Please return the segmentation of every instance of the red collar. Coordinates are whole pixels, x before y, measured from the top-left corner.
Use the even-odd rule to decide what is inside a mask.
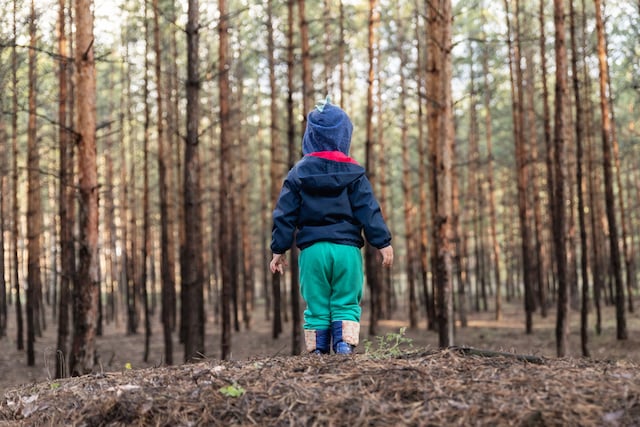
[[[350,163],[355,164],[359,163],[347,155],[340,151],[319,151],[317,152],[313,152],[306,155],[310,156],[317,157],[333,161],[340,162]]]

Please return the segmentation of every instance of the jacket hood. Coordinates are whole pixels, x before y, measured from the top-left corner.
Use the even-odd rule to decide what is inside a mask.
[[[346,155],[350,154],[349,153],[353,126],[348,116],[343,110],[336,106],[327,102],[320,108],[315,109],[307,116],[307,125],[303,139],[302,147],[304,156],[314,152],[327,151],[339,151]]]
[[[342,190],[365,174],[364,168],[358,164],[349,162],[333,161],[312,156],[307,156],[297,164],[296,173],[301,186],[304,190],[316,193],[331,193]]]

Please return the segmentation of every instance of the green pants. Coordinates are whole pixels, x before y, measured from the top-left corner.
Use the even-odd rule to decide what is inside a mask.
[[[301,251],[299,259],[301,294],[305,301],[307,306],[304,312],[304,329],[312,329],[316,330],[329,329],[331,322],[341,320],[359,322],[361,314],[360,302],[362,297],[363,287],[363,269],[361,252],[357,247],[326,242],[319,242]]]

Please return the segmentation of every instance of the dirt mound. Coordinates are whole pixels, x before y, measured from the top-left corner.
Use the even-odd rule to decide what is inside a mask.
[[[478,352],[460,348],[443,350],[420,349],[388,354],[377,352],[347,356],[305,356],[265,358],[240,361],[209,360],[194,364],[114,372],[40,383],[8,390],[0,403],[0,425],[77,425],[96,426],[119,425],[135,426],[164,425],[178,426],[197,425],[357,425],[366,426],[414,425],[449,426],[453,425],[584,426],[636,426],[640,424],[640,366],[628,361],[597,361],[578,359],[548,359],[541,357],[522,357],[508,353]]]

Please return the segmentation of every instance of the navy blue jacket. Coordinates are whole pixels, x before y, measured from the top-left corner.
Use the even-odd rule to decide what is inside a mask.
[[[364,244],[362,232],[370,244],[379,249],[390,245],[391,235],[384,221],[379,204],[375,198],[370,183],[365,174],[365,169],[341,151],[322,151],[308,153],[291,169],[284,183],[274,211],[271,249],[273,253],[283,254],[292,246],[295,233],[297,245],[301,250],[319,241],[325,241],[354,246],[361,248]]]

